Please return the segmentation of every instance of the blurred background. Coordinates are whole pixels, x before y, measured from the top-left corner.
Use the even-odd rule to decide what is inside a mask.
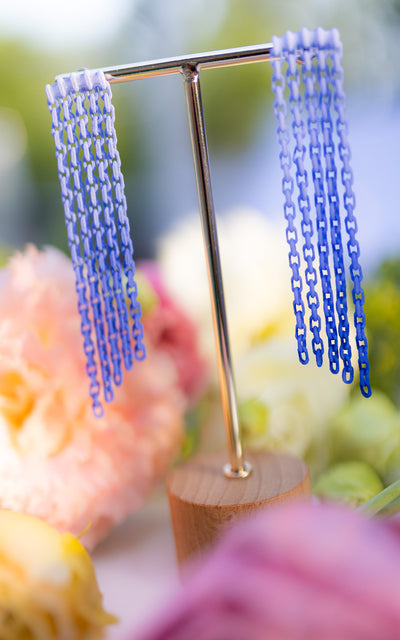
[[[67,248],[54,151],[44,87],[55,75],[85,67],[100,67],[228,47],[270,42],[273,35],[307,26],[339,27],[344,45],[345,76],[363,264],[366,271],[371,271],[385,256],[397,253],[400,224],[398,212],[398,145],[400,141],[400,76],[398,65],[400,50],[400,0],[302,0],[167,0],[71,0],[67,6],[57,0],[20,0],[0,4],[0,187],[1,245],[15,248],[31,242]],[[184,216],[193,215],[198,208],[181,77],[174,76],[113,85],[113,98],[116,109],[116,124],[137,258],[154,256],[158,237]],[[253,206],[272,218],[281,215],[280,177],[273,118],[269,63],[202,72],[202,86],[217,214],[221,216],[233,207]]]
[[[112,66],[209,50],[271,42],[272,36],[306,27],[339,28],[343,42],[345,81],[362,262],[366,288],[366,310],[373,392],[370,403],[348,407],[338,422],[341,446],[333,462],[351,455],[374,466],[387,483],[400,475],[400,215],[399,207],[400,89],[400,0],[68,0],[2,0],[0,10],[0,265],[6,253],[30,243],[55,246],[68,252],[50,118],[44,88],[56,75],[81,69]],[[182,80],[178,75],[112,85],[117,132],[136,259],[155,258],[159,240],[178,223],[197,215],[197,198]],[[221,219],[235,209],[255,208],[271,221],[282,217],[281,179],[272,103],[271,70],[268,62],[202,72],[202,89],[217,217]],[[272,368],[271,378],[281,376],[281,386],[296,379],[305,380],[303,387],[315,391],[305,376],[294,376],[286,366],[284,350],[279,374]],[[295,428],[303,408],[302,385],[298,396],[286,402]],[[154,593],[155,581],[139,565],[136,575]],[[235,244],[233,261],[240,269],[247,255]],[[247,405],[261,412],[259,418],[268,422],[269,405]],[[118,579],[115,599],[127,583]],[[240,297],[238,308],[250,313]],[[159,584],[160,564],[154,563]],[[268,281],[261,285],[268,296]],[[124,568],[132,573],[122,554]],[[375,390],[385,393],[383,401]],[[393,450],[393,461],[386,463]]]

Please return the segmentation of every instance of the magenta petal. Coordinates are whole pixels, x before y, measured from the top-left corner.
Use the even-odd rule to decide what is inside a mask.
[[[140,636],[140,640],[241,640],[397,640],[400,636],[400,539],[394,528],[382,522],[369,520],[356,513],[332,506],[293,503],[263,512],[235,526],[206,558],[193,567],[181,591],[175,596],[155,623]]]

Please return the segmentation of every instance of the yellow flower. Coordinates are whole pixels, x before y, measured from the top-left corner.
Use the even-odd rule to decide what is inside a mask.
[[[0,639],[5,640],[97,640],[104,637],[104,627],[118,620],[103,610],[101,594],[98,587],[94,570],[90,557],[80,542],[69,533],[60,534],[46,523],[34,517],[6,510],[0,510]]]

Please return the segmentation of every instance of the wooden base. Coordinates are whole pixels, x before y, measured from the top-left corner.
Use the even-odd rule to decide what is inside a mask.
[[[209,454],[196,457],[171,471],[167,479],[167,488],[178,563],[183,564],[192,556],[206,549],[218,538],[229,522],[259,509],[291,500],[310,496],[311,492],[308,470],[304,462],[298,458],[289,454],[274,452],[248,452],[244,458],[254,467],[252,472],[246,479],[231,479],[224,476],[222,468],[226,461],[226,454]]]

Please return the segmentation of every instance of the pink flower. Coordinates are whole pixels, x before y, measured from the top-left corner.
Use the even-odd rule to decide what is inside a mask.
[[[141,505],[161,478],[177,453],[183,436],[185,400],[177,382],[176,366],[171,358],[147,340],[148,358],[125,373],[122,386],[116,389],[114,402],[105,406],[105,416],[100,419],[93,417],[88,391],[89,383],[86,374],[73,274],[69,260],[59,251],[49,248],[41,252],[30,246],[25,252],[14,256],[7,267],[0,272],[0,506],[40,517],[59,530],[78,535],[91,523],[81,541],[90,548],[113,527]]]
[[[260,513],[236,525],[209,555],[192,568],[183,587],[155,625],[141,636],[139,640],[226,640],[383,640],[397,640],[400,636],[400,532],[387,523],[369,520],[354,512],[327,505],[290,503]]]
[[[142,262],[140,265],[141,273],[144,274],[156,292],[160,303],[144,318],[144,329],[151,342],[159,352],[167,353],[173,360],[177,369],[178,383],[188,400],[190,405],[194,404],[204,392],[209,379],[209,367],[205,357],[199,352],[197,329],[188,316],[174,301],[168,293],[160,271],[156,263],[148,262]]]

